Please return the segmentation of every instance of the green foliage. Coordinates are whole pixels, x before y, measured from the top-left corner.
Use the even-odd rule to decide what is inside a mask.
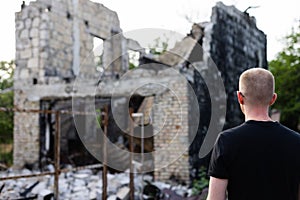
[[[130,62],[129,63],[129,70],[131,70],[137,67],[136,65]]]
[[[102,66],[103,64],[103,54],[99,56],[95,56],[94,60],[97,67],[98,66]]]
[[[155,44],[151,47],[149,47],[150,51],[150,53],[154,54],[155,55],[159,55],[167,51],[169,40],[170,39],[166,38],[163,40],[159,37],[154,40]]]
[[[158,37],[155,39],[154,40],[154,44],[148,47],[149,49],[149,53],[154,54],[152,55],[157,55],[157,56],[167,51],[168,46],[169,42],[169,38],[165,35],[164,34],[164,38]],[[139,52],[137,52],[129,50],[128,52],[129,60],[129,70],[131,70],[137,68],[139,64],[139,59],[140,57]]]
[[[12,154],[13,154],[12,150],[8,152],[3,151],[5,152],[0,151],[0,163],[3,163],[7,166],[11,166],[13,163],[13,158]],[[0,143],[0,148],[3,148],[1,144]]]
[[[6,108],[10,109],[13,108],[13,92],[12,88],[13,84],[14,62],[12,61],[8,62],[4,61],[0,61],[0,107]],[[1,111],[0,114],[0,140],[1,150],[5,150],[4,149],[3,147],[11,144],[13,140],[13,112],[11,111]],[[12,151],[7,152],[5,151],[0,151],[0,162],[4,163],[9,166],[12,164]]]
[[[13,91],[11,90],[6,90],[13,86],[14,61],[7,62],[5,61],[1,61],[0,64],[0,107],[8,108],[12,108],[13,106]],[[12,140],[13,126],[13,113],[11,112],[0,112],[0,142],[11,142]]]
[[[295,30],[293,29],[290,35],[286,36],[285,41],[286,43],[284,49],[278,53],[277,58],[269,62],[269,68],[275,77],[276,87],[276,91],[278,95],[277,101],[273,107],[281,111],[281,122],[290,128],[294,130],[298,130],[298,126],[300,121],[300,62],[300,26]]]
[[[0,114],[0,128],[1,126],[0,133],[0,142],[4,142],[5,143],[10,142],[12,141],[13,125],[13,112],[5,112],[1,111]],[[13,106],[13,92],[11,91],[8,92],[0,95],[0,107],[8,108],[12,108]]]
[[[97,108],[96,111],[97,116],[96,114],[97,124],[98,128],[101,128],[102,120],[102,112],[100,108]]]
[[[195,180],[193,181],[192,194],[193,195],[197,195],[201,194],[204,189],[208,187],[209,183],[209,180],[207,176],[206,169],[205,167],[201,167],[199,171],[199,175],[198,175],[199,177]]]
[[[3,90],[12,87],[13,83],[14,64],[14,61],[6,62],[8,61],[1,61],[0,64],[0,90]]]
[[[136,69],[134,68],[138,67],[139,63],[139,56],[140,56],[138,52],[133,51],[129,50],[128,52],[129,60],[129,70]]]

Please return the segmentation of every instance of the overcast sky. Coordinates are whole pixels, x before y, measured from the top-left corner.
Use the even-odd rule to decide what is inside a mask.
[[[185,18],[186,15],[195,22],[210,21],[211,10],[217,1],[213,0],[136,0],[93,0],[117,12],[123,32],[131,31],[136,29],[147,28],[161,28],[177,32],[184,35],[190,31],[192,25]],[[276,54],[281,50],[283,45],[282,38],[286,35],[291,32],[291,28],[299,24],[300,16],[299,7],[300,9],[300,0],[273,1],[267,0],[223,0],[224,5],[234,5],[243,12],[249,6],[260,6],[249,10],[250,15],[256,18],[258,28],[264,32],[267,36],[267,58],[269,61],[274,58]],[[0,51],[0,60],[10,60],[15,58],[15,32],[14,13],[20,11],[21,0],[11,0],[9,1],[3,1],[0,7],[1,33],[0,42],[1,46]],[[29,0],[27,0],[25,4],[29,4]]]

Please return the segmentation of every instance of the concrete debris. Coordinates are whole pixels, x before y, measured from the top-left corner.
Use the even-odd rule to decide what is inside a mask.
[[[117,193],[117,198],[121,200],[128,200],[129,198],[129,196],[130,188],[126,186],[121,188],[120,188]]]
[[[59,199],[70,200],[78,199],[79,200],[85,199],[86,200],[102,200],[102,171],[81,170],[79,171],[61,173],[59,177]],[[54,176],[47,175],[42,177],[22,178],[14,180],[7,180],[0,183],[1,189],[0,199],[25,199],[50,200],[54,199]],[[135,194],[135,199],[140,199],[143,190],[143,195],[144,199],[151,199],[154,197],[158,197],[165,199],[169,196],[164,196],[163,191],[168,191],[168,193],[176,194],[176,197],[185,197],[191,195],[191,190],[186,186],[177,185],[154,181],[152,176],[148,175],[135,174],[134,178]],[[108,195],[107,199],[116,200],[128,200],[130,191],[129,184],[129,175],[127,171],[123,173],[118,173],[114,174],[108,173],[107,177],[108,183],[107,193]],[[20,170],[15,170],[9,169],[6,171],[0,171],[0,177],[8,177],[26,174],[36,174],[40,171],[31,171],[26,169]],[[54,167],[49,165],[48,169]]]
[[[37,200],[50,200],[53,196],[54,195],[52,191],[47,189],[44,189],[39,192]]]

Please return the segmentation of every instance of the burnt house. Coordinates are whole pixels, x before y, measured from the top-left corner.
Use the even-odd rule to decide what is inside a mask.
[[[100,4],[85,0],[68,1],[50,0],[37,0],[24,7],[16,15],[16,67],[14,81],[14,104],[18,109],[31,110],[50,110],[67,111],[60,117],[61,141],[61,163],[86,164],[101,161],[101,145],[105,139],[99,133],[103,132],[103,111],[108,107],[104,114],[108,115],[108,164],[112,169],[124,170],[129,167],[129,158],[131,154],[128,149],[128,137],[133,133],[135,146],[133,157],[136,164],[141,162],[140,153],[144,152],[143,171],[153,172],[156,180],[168,180],[172,177],[188,184],[195,175],[200,165],[207,163],[207,157],[199,158],[200,150],[204,143],[208,148],[204,150],[205,154],[209,154],[209,148],[214,138],[205,137],[217,133],[217,131],[237,125],[243,121],[235,96],[239,75],[243,70],[254,67],[267,67],[266,54],[266,35],[257,28],[254,18],[232,6],[227,6],[220,2],[213,8],[210,22],[193,24],[190,32],[171,49],[158,56],[149,55],[134,38],[128,39],[122,33],[117,13]],[[52,114],[25,112],[14,112],[14,166],[20,168],[27,164],[41,165],[48,159],[53,159],[53,145],[56,117]],[[140,56],[139,67],[130,71],[128,51],[138,52]],[[133,118],[130,113],[143,113],[143,118]],[[142,145],[140,137],[143,128],[144,134],[144,144]]]

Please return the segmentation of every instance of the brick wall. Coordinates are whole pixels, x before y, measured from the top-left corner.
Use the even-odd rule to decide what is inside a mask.
[[[15,14],[16,36],[16,67],[14,79],[15,96],[14,103],[18,108],[31,109],[40,109],[40,100],[52,98],[68,98],[72,96],[72,92],[76,92],[79,97],[81,92],[86,92],[86,89],[96,85],[100,75],[96,68],[93,51],[94,46],[93,41],[94,37],[103,39],[103,58],[102,67],[110,67],[108,71],[110,75],[121,74],[127,69],[127,62],[121,61],[128,58],[122,56],[114,57],[115,55],[122,55],[123,44],[123,36],[110,38],[121,31],[118,15],[101,4],[83,0],[67,0],[63,1],[55,0],[38,0],[27,5],[19,12]],[[15,139],[14,150],[14,166],[18,168],[22,167],[26,163],[32,164],[37,162],[39,157],[39,115],[30,113],[15,113],[14,122],[14,135]],[[72,85],[76,78],[82,78],[80,85],[83,90],[72,91]]]
[[[172,78],[165,86],[170,90],[155,97],[153,115],[154,139],[154,144],[155,154],[154,158],[155,172],[155,179],[158,180],[166,181],[173,177],[185,183],[189,183],[189,165],[188,161],[189,133],[188,119],[189,111],[188,88],[188,84],[185,78],[182,75],[170,74]]]

